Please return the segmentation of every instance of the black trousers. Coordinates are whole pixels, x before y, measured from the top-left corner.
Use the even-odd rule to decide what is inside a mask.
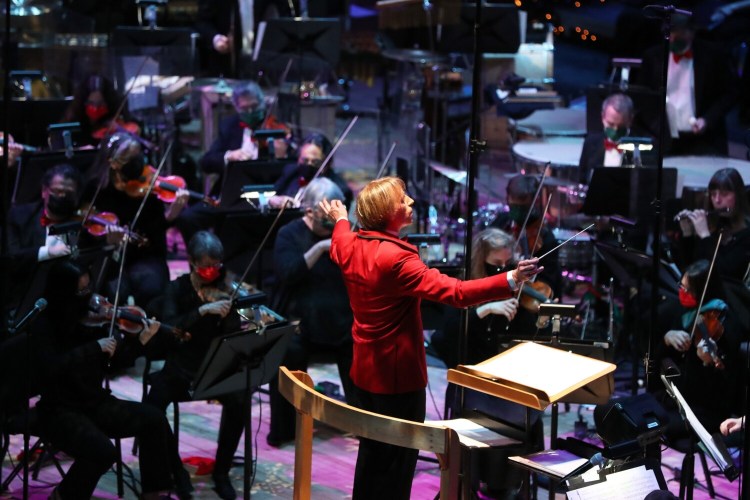
[[[310,355],[317,353],[329,353],[334,355],[347,403],[354,406],[358,406],[354,394],[353,384],[349,375],[352,361],[352,343],[350,342],[337,346],[332,346],[310,343],[300,335],[293,335],[286,352],[282,365],[291,370],[307,371]],[[295,436],[296,410],[280,393],[278,389],[278,378],[274,377],[269,384],[269,392],[271,417],[268,440],[279,442],[293,440]]]
[[[232,465],[233,458],[244,429],[244,421],[249,401],[245,401],[245,393],[241,391],[223,396],[217,399],[222,403],[222,412],[218,436],[214,470],[216,474],[227,474]],[[151,388],[145,400],[149,404],[164,412],[170,403],[190,400],[189,389],[191,380],[167,365],[163,370],[153,375]],[[173,433],[169,431],[169,442],[170,464],[171,470],[176,471],[183,467],[179,453],[178,442]],[[253,457],[245,457],[247,461]]]
[[[170,433],[168,422],[164,414],[151,406],[136,402],[120,400],[110,396],[89,411],[60,407],[47,408],[40,404],[40,416],[45,435],[54,446],[76,459],[57,488],[63,499],[90,499],[101,476],[120,458],[111,438],[137,437],[141,444],[139,459],[143,493],[166,491],[172,489],[172,480],[167,461],[167,438]]]
[[[127,262],[120,291],[122,297],[133,296],[137,305],[147,305],[153,299],[162,295],[166,286],[169,282],[169,270],[165,258],[150,256]],[[107,293],[112,300],[116,291],[118,267],[118,263],[110,261],[109,265],[112,278],[107,283]]]
[[[373,499],[406,500],[410,498],[412,484],[418,454],[418,450],[395,446],[367,439],[361,438],[355,470],[353,493],[353,500]],[[359,407],[365,410],[389,416],[423,423],[426,413],[426,394],[424,389],[417,391],[399,394],[374,394],[354,386]]]

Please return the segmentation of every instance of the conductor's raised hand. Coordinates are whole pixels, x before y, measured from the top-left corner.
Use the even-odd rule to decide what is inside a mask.
[[[326,215],[330,219],[334,222],[336,222],[341,219],[345,219],[349,216],[346,208],[341,200],[333,200],[330,202],[324,198],[319,205],[320,207]]]
[[[516,269],[512,271],[512,277],[516,284],[520,284],[527,281],[544,270],[543,266],[538,266],[539,261],[538,257],[533,259],[523,260],[519,262]]]

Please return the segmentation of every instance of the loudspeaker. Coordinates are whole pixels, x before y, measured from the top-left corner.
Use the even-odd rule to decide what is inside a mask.
[[[605,404],[597,406],[594,411],[594,419],[598,435],[610,446],[627,441],[636,440],[644,434],[655,434],[669,423],[669,418],[666,411],[651,394],[647,393],[630,397],[614,399]]]

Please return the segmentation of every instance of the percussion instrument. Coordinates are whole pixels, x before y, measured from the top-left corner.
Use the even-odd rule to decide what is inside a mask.
[[[548,109],[537,110],[528,117],[517,121],[515,129],[519,132],[542,138],[549,137],[583,137],[587,134],[586,121],[586,110],[574,108],[558,108],[550,110]]]

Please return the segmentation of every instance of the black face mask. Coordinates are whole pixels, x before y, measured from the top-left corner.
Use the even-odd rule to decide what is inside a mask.
[[[78,207],[74,196],[66,194],[61,196],[49,194],[47,201],[46,208],[50,213],[62,218],[68,218],[75,214]]]
[[[137,156],[121,167],[120,172],[123,179],[128,180],[134,180],[138,179],[142,176],[144,167],[144,162],[142,157]]]
[[[529,209],[529,205],[517,204],[509,204],[509,218],[517,224],[523,224],[526,218],[526,215]],[[534,208],[529,216],[528,223],[530,224],[538,220],[541,216],[541,215],[538,209]]]

